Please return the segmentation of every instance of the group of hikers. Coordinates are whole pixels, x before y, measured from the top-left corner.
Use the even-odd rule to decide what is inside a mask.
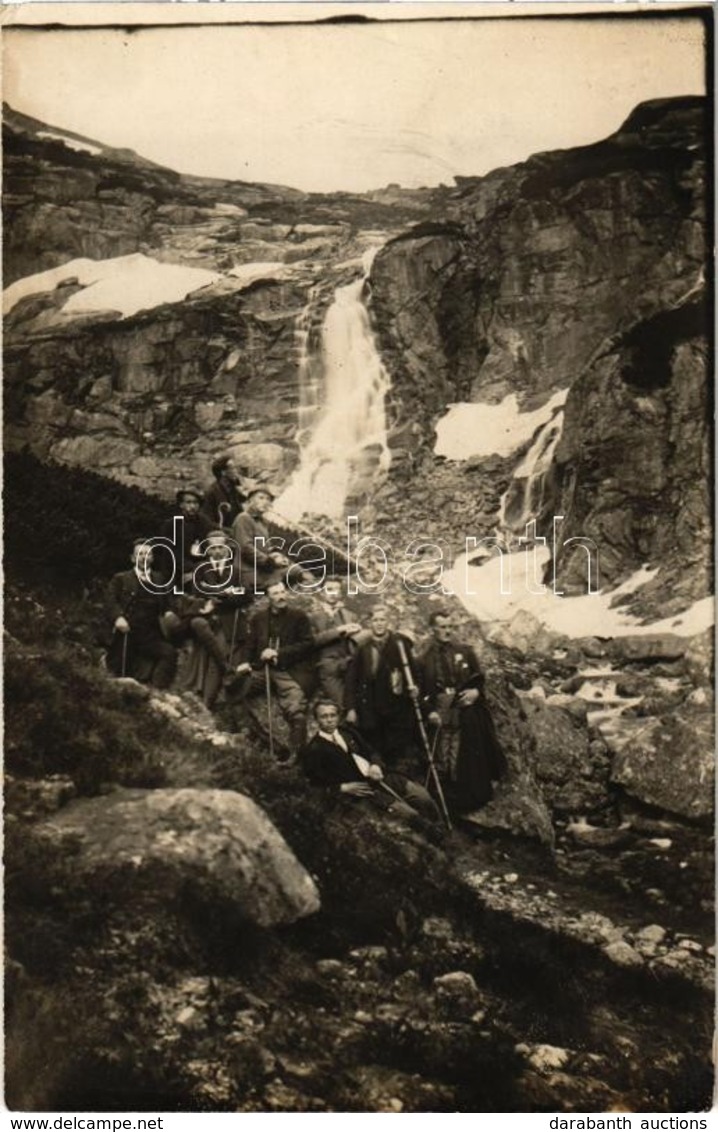
[[[213,463],[214,484],[204,493],[182,487],[159,539],[145,536],[134,541],[131,567],[110,579],[107,597],[113,632],[106,663],[114,675],[134,678],[165,689],[173,685],[196,694],[212,709],[221,695],[237,728],[255,696],[266,696],[270,749],[277,758],[297,759],[312,784],[332,788],[363,803],[406,817],[437,818],[473,812],[492,799],[495,782],[505,774],[506,764],[484,696],[484,679],[474,649],[453,639],[451,614],[441,607],[430,613],[428,646],[416,654],[410,635],[393,628],[389,609],[382,603],[373,606],[366,626],[346,604],[344,580],[329,576],[317,592],[317,579],[272,549],[265,518],[274,497],[268,484],[244,479],[229,456]],[[167,586],[154,548],[172,537],[181,530],[182,586]],[[289,729],[289,748],[275,749],[273,719],[276,704]],[[314,582],[311,604],[297,599],[293,580]],[[427,787],[413,781],[426,773]]]

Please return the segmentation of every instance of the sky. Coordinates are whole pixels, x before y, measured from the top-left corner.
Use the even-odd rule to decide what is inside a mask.
[[[128,146],[149,159],[185,173],[283,184],[314,191],[365,190],[396,182],[408,187],[452,182],[454,175],[481,175],[539,152],[597,141],[615,131],[640,100],[705,92],[703,26],[697,19],[642,16],[630,19],[489,19],[326,26],[205,26],[174,28],[48,30],[6,27],[3,36],[3,98],[17,110],[112,146]]]

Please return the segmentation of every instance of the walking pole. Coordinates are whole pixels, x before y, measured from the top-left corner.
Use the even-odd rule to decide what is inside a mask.
[[[266,701],[268,720],[268,729],[270,757],[274,758],[273,724],[272,713],[271,678],[269,668],[269,662],[265,662],[265,679]]]
[[[274,758],[273,720],[272,719],[272,703],[271,686],[270,663],[268,660],[265,664],[265,680],[266,700],[268,719],[268,729],[270,756]],[[268,638],[268,647],[275,649],[278,653],[279,647],[279,642],[278,638]]]
[[[121,658],[121,677],[125,678],[126,674],[127,660],[127,651],[129,632],[123,634]]]
[[[228,662],[231,666],[233,662],[234,651],[235,647],[238,623],[239,611],[240,613],[239,607],[235,607],[230,647],[228,658]]]
[[[405,683],[413,706],[420,737],[428,762],[429,772],[435,786],[440,808],[448,830],[452,829],[451,821],[439,777],[436,768],[432,749],[429,742],[424,722],[418,702],[418,690],[409,663],[405,647],[401,638],[396,638],[403,671]]]
[[[436,727],[436,728],[431,747],[431,761],[434,762],[439,738],[442,727],[440,722]],[[425,788],[427,788],[429,784],[431,776],[431,770],[429,765],[425,781]]]

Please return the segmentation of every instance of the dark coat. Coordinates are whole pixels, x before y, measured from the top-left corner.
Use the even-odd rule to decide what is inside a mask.
[[[376,672],[372,674],[372,641],[367,641],[358,647],[347,668],[345,709],[357,711],[360,729],[371,731],[382,727],[387,721],[400,719],[411,727],[413,714],[408,694],[398,642],[402,640],[415,681],[418,685],[418,674],[412,657],[411,642],[395,633],[390,633],[380,651]]]
[[[200,558],[192,555],[192,547],[197,542],[202,542],[213,528],[206,516],[199,513],[192,516],[187,516],[178,511],[176,517],[181,517],[184,521],[180,529],[182,533],[182,569],[185,574],[192,571]],[[160,534],[172,542],[174,533],[174,515],[165,521],[160,530]]]
[[[277,669],[288,672],[304,690],[311,684],[313,674],[311,655],[315,646],[309,617],[303,611],[288,606],[282,611],[272,611],[268,607],[255,613],[249,624],[246,644],[243,648],[242,659],[259,666],[262,651],[268,647],[278,647]]]
[[[367,782],[352,757],[352,752],[360,755],[375,765],[381,765],[378,757],[356,730],[349,725],[343,724],[338,729],[349,748],[349,754],[334,743],[330,742],[318,733],[302,749],[299,754],[300,762],[307,776],[313,784],[323,786],[338,786],[348,782]]]
[[[167,687],[173,677],[176,664],[175,648],[164,638],[159,619],[169,608],[169,595],[149,592],[141,583],[134,568],[114,575],[108,585],[106,596],[107,610],[112,623],[122,616],[128,621],[131,633],[125,634],[113,630],[107,653],[107,668],[116,675],[129,675],[141,680],[151,679],[160,686]],[[153,573],[152,581],[160,583],[161,577]]]
[[[492,784],[506,773],[507,763],[496,733],[492,717],[484,697],[484,677],[474,650],[469,646],[451,642],[443,659],[441,655],[442,646],[433,640],[418,660],[419,665],[423,706],[426,713],[437,710],[440,698],[446,700],[448,692],[452,722],[458,727],[459,739],[455,786],[458,806],[465,811],[475,809],[490,800],[493,794]],[[480,696],[476,703],[466,708],[459,707],[457,701],[459,692],[473,688],[478,689]]]
[[[235,485],[229,487],[217,480],[206,490],[200,509],[201,513],[209,522],[211,529],[222,527],[227,528],[231,527],[241,509],[246,497],[242,491]],[[225,504],[226,508],[220,509],[220,504]]]
[[[109,616],[112,622],[121,616],[126,618],[136,639],[142,636],[161,637],[160,617],[169,607],[169,595],[149,592],[141,583],[134,568],[114,575],[109,582],[106,595],[106,603]],[[158,585],[163,581],[159,575],[152,573],[151,580]]]

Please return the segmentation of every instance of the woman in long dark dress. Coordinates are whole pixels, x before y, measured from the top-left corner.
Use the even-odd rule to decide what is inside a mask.
[[[429,722],[440,729],[436,753],[437,766],[445,779],[450,797],[457,811],[467,813],[480,808],[492,799],[494,783],[506,774],[507,765],[484,694],[484,676],[473,648],[452,640],[450,615],[437,610],[430,617],[432,640],[419,658],[423,704]]]

